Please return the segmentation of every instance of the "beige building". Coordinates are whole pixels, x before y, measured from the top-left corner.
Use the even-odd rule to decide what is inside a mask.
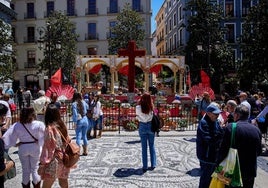
[[[16,62],[17,62],[16,72],[14,78],[16,85],[31,88],[40,86],[43,89],[48,76],[41,73],[37,75],[37,65],[39,60],[43,59],[43,50],[39,50],[37,41],[39,37],[37,30],[40,26],[45,26],[47,17],[49,12],[54,10],[63,12],[68,15],[70,20],[76,24],[76,31],[79,36],[77,43],[77,54],[90,55],[104,55],[108,54],[108,48],[109,28],[115,24],[117,14],[124,8],[125,3],[129,3],[132,8],[140,13],[145,21],[144,28],[146,32],[146,38],[143,44],[147,55],[151,55],[151,18],[152,14],[151,9],[151,0],[49,0],[12,0],[11,6],[17,14],[17,19],[12,21],[14,39],[16,44],[15,47],[17,54]]]
[[[165,46],[166,46],[165,37],[165,11],[164,2],[163,4],[159,10],[155,18],[157,26],[156,33],[156,48],[157,54],[158,56],[163,55],[164,55],[166,51]]]

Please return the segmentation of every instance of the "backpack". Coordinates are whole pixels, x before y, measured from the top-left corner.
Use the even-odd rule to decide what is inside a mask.
[[[75,143],[70,141],[68,142],[61,132],[61,131],[58,130],[62,137],[62,138],[66,143],[67,144],[63,151],[63,155],[62,160],[64,166],[68,168],[69,168],[75,165],[78,161],[80,157],[80,147]]]

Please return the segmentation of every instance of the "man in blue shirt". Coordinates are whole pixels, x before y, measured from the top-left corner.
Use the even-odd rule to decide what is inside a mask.
[[[197,156],[200,162],[201,175],[200,177],[199,188],[208,188],[211,180],[211,175],[215,169],[218,156],[219,149],[221,144],[224,132],[217,118],[221,112],[221,111],[216,105],[212,104],[210,104],[206,109],[206,113],[203,117],[199,122],[198,128],[197,131],[197,138],[196,142],[197,146]]]

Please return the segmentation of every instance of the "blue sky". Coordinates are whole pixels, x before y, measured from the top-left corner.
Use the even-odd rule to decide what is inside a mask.
[[[151,0],[151,5],[153,13],[151,19],[151,32],[153,33],[156,28],[156,24],[154,19],[158,11],[162,5],[164,1],[165,0]]]

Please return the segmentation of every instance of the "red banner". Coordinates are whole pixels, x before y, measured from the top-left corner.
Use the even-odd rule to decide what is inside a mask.
[[[162,66],[163,65],[160,64],[156,65],[150,68],[150,72],[152,73],[159,74],[160,70],[161,71]]]
[[[95,74],[99,73],[102,67],[102,64],[98,64],[96,65],[89,70],[89,73]]]
[[[121,74],[126,75],[124,76],[128,76],[128,70],[129,66],[127,65],[125,66],[120,68],[118,72]]]
[[[60,67],[51,78],[51,85],[61,85],[62,83],[62,71]]]
[[[210,78],[205,71],[201,70],[200,72],[201,76],[201,81],[203,86],[206,87],[210,87]]]

